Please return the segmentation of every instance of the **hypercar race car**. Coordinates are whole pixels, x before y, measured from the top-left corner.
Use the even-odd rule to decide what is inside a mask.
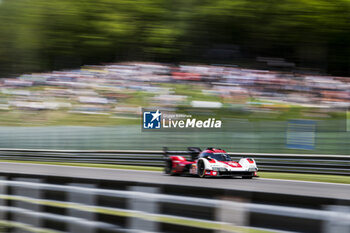
[[[171,175],[192,175],[202,177],[200,178],[209,177],[230,176],[232,177],[239,176],[245,179],[252,179],[253,177],[257,177],[257,173],[258,169],[254,159],[250,158],[242,158],[237,162],[232,160],[230,156],[223,149],[208,148],[202,152],[200,148],[194,147],[189,147],[188,151],[191,158],[192,159],[188,160],[183,156],[170,155],[170,153],[166,147],[164,148],[165,166],[165,173]]]

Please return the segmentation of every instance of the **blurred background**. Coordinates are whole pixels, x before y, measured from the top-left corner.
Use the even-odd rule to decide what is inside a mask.
[[[249,233],[284,232],[321,232],[350,233],[350,179],[350,145],[350,0],[215,0],[0,0],[0,232],[94,233],[104,232],[236,232]],[[188,156],[186,147],[220,147],[229,152],[234,160],[247,155],[256,158],[261,178],[250,180],[226,179],[201,179],[160,175],[164,161],[161,148],[166,145],[174,154]],[[175,113],[188,114],[201,119],[213,118],[223,120],[223,126],[221,130],[142,131],[142,112],[145,108]],[[120,168],[112,170],[88,168]],[[147,171],[120,170],[121,168]]]
[[[2,0],[0,5],[1,27],[1,72],[3,76],[70,68],[76,68],[82,65],[121,61],[149,61],[179,63],[183,62],[220,63],[233,64],[256,68],[274,68],[298,71],[306,71],[337,75],[349,75],[349,10],[349,1],[345,0],[328,1],[324,0],[310,1],[295,0],[291,1],[252,1],[239,0],[199,1],[144,0],[140,1],[122,0],[77,0],[73,2],[68,0],[53,1],[33,0]]]
[[[158,149],[165,145],[175,147],[215,145],[237,152],[312,153],[349,154],[348,142],[350,138],[346,125],[347,111],[350,104],[350,58],[349,1],[248,1],[242,0],[194,1],[146,0],[141,1],[119,0],[74,1],[2,0],[0,4],[0,120],[1,129],[0,146],[12,148],[91,149]],[[158,132],[141,132],[140,114],[143,107],[151,107],[167,111],[192,113],[224,119],[225,123],[222,132],[194,132],[169,134]]]

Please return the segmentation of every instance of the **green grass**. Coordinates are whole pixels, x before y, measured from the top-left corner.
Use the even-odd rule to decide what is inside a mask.
[[[55,162],[49,162],[29,161],[22,161],[4,160],[0,160],[0,162],[22,163],[35,164],[57,165],[68,166],[87,167],[103,168],[120,169],[132,170],[151,171],[163,171],[163,168],[159,167],[143,166],[122,165],[110,164],[102,164],[82,163],[75,163]]]
[[[112,115],[93,115],[77,113],[66,113],[64,116],[55,120],[50,122],[49,125],[69,125],[90,126],[101,126],[122,125],[129,125],[138,124],[140,123],[140,119],[130,119],[114,118],[110,116]]]
[[[114,118],[110,115],[99,115],[76,113],[70,113],[66,111],[62,110],[55,110],[33,111],[16,110],[14,111],[0,111],[0,121],[2,126],[53,126],[62,125],[66,126],[68,125],[91,126],[99,126],[122,125],[140,124],[140,119]]]
[[[264,172],[260,172],[259,175],[262,178],[279,179],[290,180],[309,181],[320,182],[339,183],[346,184],[350,184],[350,176],[332,175],[309,174],[291,173],[284,173]]]
[[[120,103],[133,106],[144,106],[144,107],[149,105],[150,104],[149,101],[150,98],[155,96],[155,94],[150,93],[142,91],[139,91],[132,93],[132,97],[126,99],[122,102]]]
[[[291,173],[259,172],[259,176],[262,178],[276,179],[293,180],[302,181],[325,182],[331,183],[350,184],[350,176],[334,175],[310,174]],[[59,165],[67,166],[88,167],[102,168],[119,169],[135,170],[148,171],[163,171],[162,167],[139,166],[125,165],[103,164],[79,163],[72,163],[50,162],[45,162],[23,161],[0,160],[0,162],[10,162],[23,163],[36,164]]]
[[[173,88],[174,94],[188,96],[188,101],[198,100],[203,101],[208,101],[221,102],[222,100],[219,96],[215,95],[213,95],[205,94],[201,91],[207,89],[204,85],[195,84],[182,84],[166,83],[162,83],[158,86],[169,88]]]

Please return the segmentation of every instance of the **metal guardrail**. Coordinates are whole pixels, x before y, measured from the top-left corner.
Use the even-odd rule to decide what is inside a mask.
[[[5,160],[39,161],[50,162],[70,162],[108,164],[135,165],[152,166],[163,167],[163,151],[157,151],[122,150],[46,150],[20,149],[0,149],[0,159]],[[260,171],[283,172],[311,173],[324,174],[350,175],[350,156],[346,155],[321,155],[299,154],[278,154],[256,153],[229,153],[233,159],[237,160],[242,157],[251,157],[255,158]],[[188,151],[169,151],[168,154],[173,155],[181,155],[189,158]]]
[[[127,190],[118,190],[102,189],[94,187],[83,187],[87,184],[77,184],[57,185],[42,183],[40,178],[36,182],[0,180],[0,226],[8,228],[6,232],[12,232],[11,229],[18,228],[30,232],[48,232],[52,233],[65,232],[79,232],[92,233],[101,231],[106,232],[168,232],[173,227],[189,232],[194,232],[193,229],[203,232],[245,232],[251,228],[261,230],[260,226],[254,226],[249,221],[251,214],[269,215],[274,217],[266,224],[271,224],[271,228],[262,228],[268,232],[283,232],[287,230],[277,222],[281,219],[288,217],[292,224],[297,225],[299,221],[310,221],[311,225],[303,227],[302,232],[312,232],[316,229],[322,230],[316,232],[343,233],[348,232],[350,228],[350,208],[343,206],[330,206],[322,210],[249,203],[226,200],[212,199],[162,194],[156,188],[133,186]],[[199,217],[195,215],[199,207],[215,212],[214,217]],[[181,209],[177,214],[172,213],[167,205]],[[118,225],[113,219],[124,219],[124,224]],[[108,197],[109,203],[102,202],[103,197]],[[63,194],[65,200],[57,200],[55,197],[62,197]],[[112,206],[119,202],[121,207]],[[48,195],[48,191],[57,195]],[[48,212],[48,207],[52,208]],[[104,219],[109,219],[108,223]],[[105,218],[101,216],[110,216]]]

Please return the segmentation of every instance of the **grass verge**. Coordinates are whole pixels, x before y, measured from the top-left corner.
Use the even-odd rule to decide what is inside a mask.
[[[62,162],[48,162],[32,161],[28,161],[0,160],[0,162],[22,163],[35,164],[57,165],[68,166],[87,167],[103,168],[120,169],[132,170],[151,171],[163,171],[163,168],[159,167],[143,166],[124,165],[108,164],[103,164],[83,163],[72,163],[66,162],[68,163]]]
[[[334,175],[313,174],[290,173],[285,173],[265,172],[260,172],[259,175],[262,178],[277,179],[290,180],[307,181],[320,182],[337,183],[346,184],[350,184],[350,176]]]
[[[263,172],[259,172],[259,176],[262,178],[274,179],[291,180],[302,181],[325,182],[331,183],[350,184],[350,176],[334,175],[311,174],[291,173]],[[88,167],[102,168],[121,169],[131,170],[152,171],[163,171],[163,168],[159,167],[141,166],[124,165],[104,164],[80,163],[73,163],[51,162],[24,161],[0,160],[0,162],[8,162],[36,164],[59,165],[67,166]]]

